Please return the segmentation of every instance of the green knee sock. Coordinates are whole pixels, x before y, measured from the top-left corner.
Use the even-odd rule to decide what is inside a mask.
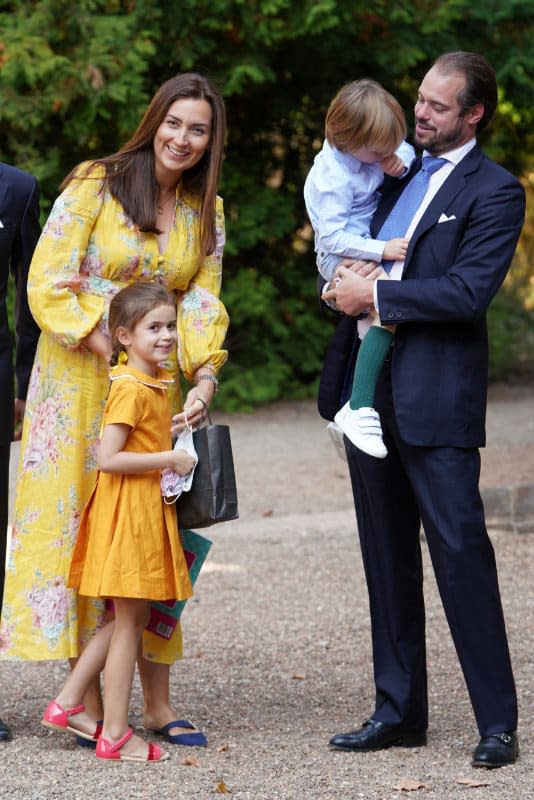
[[[392,342],[393,334],[386,329],[376,326],[372,326],[362,340],[358,353],[355,369],[352,393],[349,404],[352,410],[364,407],[372,407],[373,403],[376,384],[378,377]]]

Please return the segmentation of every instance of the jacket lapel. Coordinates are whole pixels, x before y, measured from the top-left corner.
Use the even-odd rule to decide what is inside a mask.
[[[476,145],[456,166],[440,188],[430,203],[413,232],[410,243],[410,252],[420,236],[437,223],[440,216],[451,204],[458,193],[464,189],[467,175],[478,169],[483,155]]]

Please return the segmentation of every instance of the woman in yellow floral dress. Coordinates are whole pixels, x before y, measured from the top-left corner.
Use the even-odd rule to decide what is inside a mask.
[[[225,133],[225,109],[221,96],[210,82],[193,72],[171,78],[156,93],[131,140],[114,155],[77,166],[66,179],[46,223],[31,264],[28,287],[31,310],[42,331],[28,391],[0,638],[0,657],[25,660],[74,659],[105,617],[101,602],[80,597],[66,585],[80,513],[93,488],[96,474],[95,454],[109,382],[108,371],[111,348],[107,325],[109,301],[122,287],[136,280],[158,281],[177,294],[178,356],[164,366],[176,377],[171,406],[176,414],[181,407],[177,366],[192,385],[183,404],[191,423],[199,422],[205,410],[199,399],[209,404],[217,388],[216,374],[228,356],[222,348],[228,324],[227,312],[219,299],[224,231],[223,205],[216,193],[220,175]],[[139,668],[144,692],[143,724],[154,731],[164,729],[169,742],[189,743],[192,732],[178,725],[166,727],[177,719],[169,700],[169,666],[181,653],[180,627],[169,641],[145,631]],[[85,704],[96,720],[102,713],[97,686]],[[183,411],[173,419],[183,425]]]

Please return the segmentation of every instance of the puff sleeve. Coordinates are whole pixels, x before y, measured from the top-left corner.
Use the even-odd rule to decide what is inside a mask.
[[[66,348],[73,349],[96,327],[103,313],[105,305],[104,298],[79,292],[80,268],[86,258],[91,257],[88,251],[91,234],[103,202],[101,188],[102,170],[94,169],[89,178],[73,180],[56,200],[44,227],[31,262],[28,281],[28,298],[32,313],[41,330],[51,335]],[[79,171],[83,170],[85,165],[80,165]]]
[[[178,346],[178,358],[181,370],[190,382],[199,366],[210,366],[216,373],[227,360],[227,351],[222,349],[229,322],[228,314],[220,299],[222,276],[222,258],[225,241],[225,224],[222,198],[217,197],[216,208],[216,247],[213,253],[204,259],[190,284],[179,300],[177,310]]]

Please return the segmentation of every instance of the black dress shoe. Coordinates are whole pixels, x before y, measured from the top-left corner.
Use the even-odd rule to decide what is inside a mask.
[[[364,722],[362,728],[353,732],[342,734],[338,734],[332,737],[330,744],[338,749],[365,752],[383,749],[393,746],[410,747],[417,747],[425,745],[427,740],[426,731],[407,731],[401,726],[390,726],[378,721],[371,719]]]
[[[495,768],[514,763],[517,759],[519,752],[517,735],[514,731],[494,734],[481,738],[479,743],[473,754],[472,766],[477,767]]]
[[[0,719],[0,741],[9,741],[12,737],[11,729],[9,727],[4,721]]]

